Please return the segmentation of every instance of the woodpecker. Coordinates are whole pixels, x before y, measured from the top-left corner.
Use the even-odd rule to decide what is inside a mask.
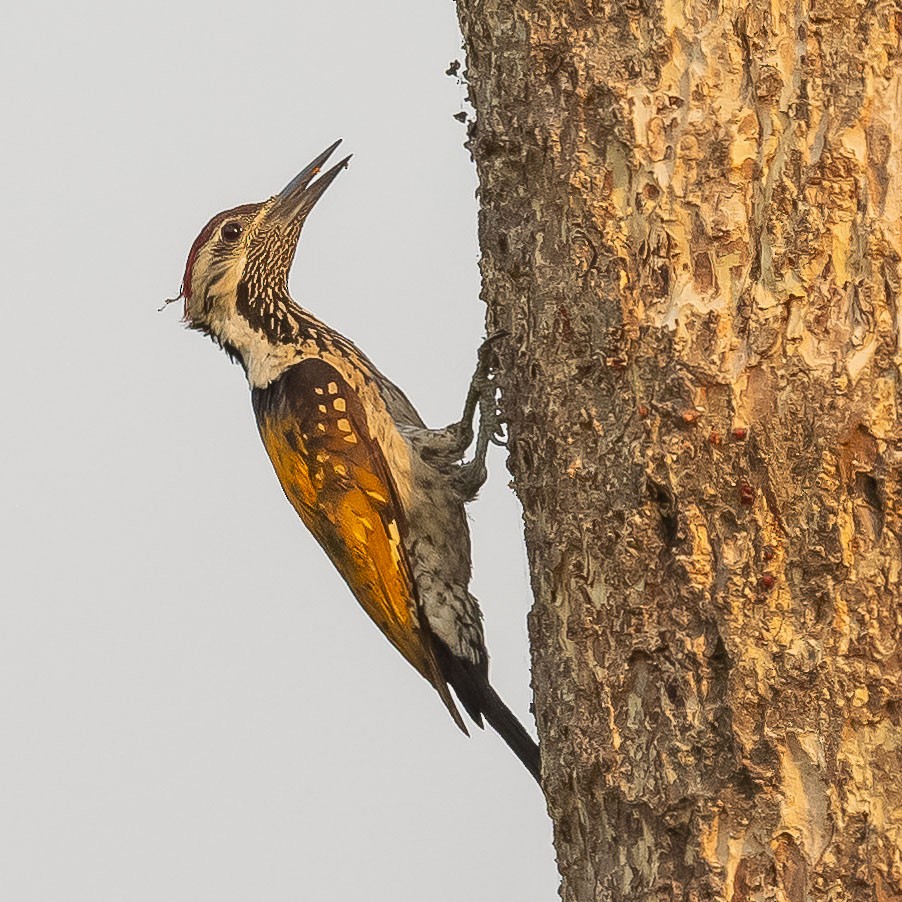
[[[478,727],[487,720],[538,781],[540,777],[539,748],[491,686],[479,603],[468,590],[471,573],[470,538],[464,507],[486,480],[485,453],[497,430],[494,383],[490,380],[489,343],[483,345],[461,420],[443,429],[428,429],[407,397],[351,342],[291,299],[287,281],[303,225],[312,209],[349,160],[348,156],[323,173],[321,169],[339,145],[338,140],[303,169],[280,193],[263,202],[234,207],[211,218],[189,251],[179,298],[184,300],[184,323],[212,338],[246,372],[259,433],[287,499],[331,560],[365,611],[405,659],[435,688],[459,729],[470,735],[450,690]],[[462,460],[473,439],[473,421],[478,406],[480,421],[474,460]]]

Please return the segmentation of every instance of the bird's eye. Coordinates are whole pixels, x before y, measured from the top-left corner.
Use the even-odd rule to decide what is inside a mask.
[[[236,242],[240,237],[242,233],[242,227],[240,223],[233,221],[223,224],[221,231],[221,235],[224,241],[231,243]]]

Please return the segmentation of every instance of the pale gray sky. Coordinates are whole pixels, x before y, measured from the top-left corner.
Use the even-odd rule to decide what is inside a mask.
[[[181,328],[176,307],[157,313],[161,300],[177,292],[188,247],[204,222],[221,208],[269,197],[337,136],[355,157],[308,222],[291,283],[296,298],[358,343],[411,397],[429,423],[442,425],[458,416],[483,326],[477,265],[475,179],[456,120],[464,92],[443,70],[462,51],[451,0],[386,3],[158,3],[139,8],[91,1],[10,5],[0,35],[4,294],[2,597],[0,631],[0,898],[17,902],[169,902],[319,899],[537,902],[557,898],[551,834],[541,795],[521,765],[491,731],[464,739],[433,692],[379,635],[285,502],[256,434],[243,374],[206,340]],[[490,482],[472,511],[477,595],[483,600],[495,687],[528,723],[527,575],[520,522],[500,453],[494,454]]]

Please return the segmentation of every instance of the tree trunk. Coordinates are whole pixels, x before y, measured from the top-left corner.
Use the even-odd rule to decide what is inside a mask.
[[[510,467],[523,508],[535,601],[530,623],[535,701],[547,795],[566,900],[902,900],[902,430],[899,415],[902,350],[902,7],[883,0],[803,0],[793,4],[571,0],[458,0],[476,116],[469,139],[480,177],[482,266],[490,332],[506,330],[499,377],[510,436]]]

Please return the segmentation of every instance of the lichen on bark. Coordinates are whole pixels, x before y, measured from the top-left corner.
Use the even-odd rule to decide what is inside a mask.
[[[475,119],[469,142],[479,173],[482,268],[490,331],[507,330],[500,374],[515,490],[521,500],[536,603],[530,619],[536,711],[564,899],[902,900],[902,430],[899,419],[902,330],[902,6],[886,2],[723,3],[568,0],[458,0]]]

